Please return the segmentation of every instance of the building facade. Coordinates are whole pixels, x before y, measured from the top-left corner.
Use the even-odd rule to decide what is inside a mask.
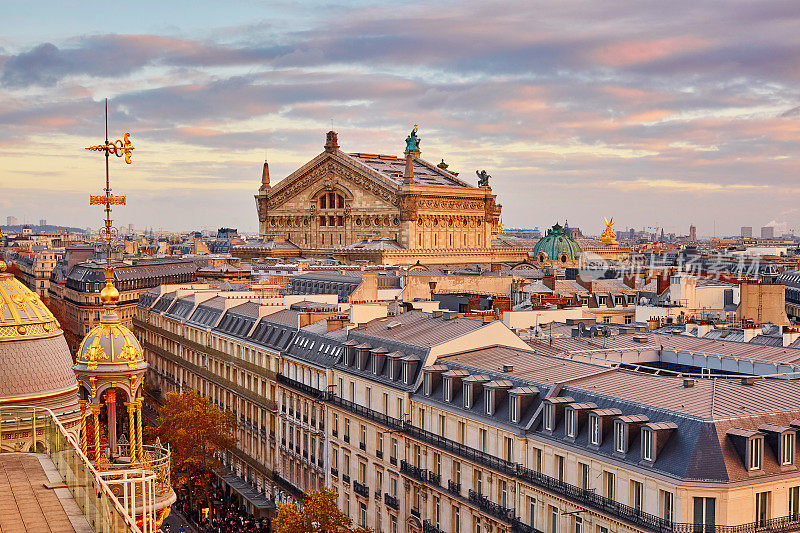
[[[800,429],[799,382],[793,379],[749,379],[705,373],[706,379],[644,373],[597,361],[581,362],[534,350],[499,321],[472,320],[450,313],[411,311],[354,325],[346,314],[313,310],[311,304],[272,312],[250,300],[219,295],[208,297],[189,291],[182,295],[156,294],[140,300],[136,325],[158,389],[195,387],[224,408],[236,410],[240,423],[240,444],[225,461],[262,496],[297,495],[324,485],[336,488],[340,506],[357,524],[384,532],[493,532],[604,533],[629,531],[720,532],[755,532],[765,528],[787,531],[800,529],[800,476],[795,455],[796,431]]]
[[[331,251],[373,241],[387,241],[384,251],[402,251],[482,250],[485,256],[498,232],[501,209],[489,184],[489,175],[479,174],[479,187],[471,186],[446,169],[446,164],[434,165],[422,159],[416,130],[407,138],[405,157],[364,153],[346,153],[340,149],[336,132],[328,132],[324,151],[274,186],[270,182],[268,164],[264,165],[261,187],[255,197],[258,210],[260,239],[266,242],[278,240],[291,242],[305,252]]]

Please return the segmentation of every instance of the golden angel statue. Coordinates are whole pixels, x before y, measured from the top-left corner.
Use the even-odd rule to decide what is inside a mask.
[[[613,228],[613,216],[610,221],[604,217],[606,227],[601,236],[601,242],[605,244],[618,244],[616,238],[616,234]]]

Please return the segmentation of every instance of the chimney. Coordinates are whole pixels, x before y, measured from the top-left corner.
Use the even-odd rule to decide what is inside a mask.
[[[593,293],[592,286],[592,280],[590,276],[586,279],[580,274],[578,274],[575,281],[584,288],[591,293]]]
[[[263,191],[271,189],[270,180],[268,163],[269,162],[265,161],[262,172],[262,179],[261,186],[259,190]]]
[[[335,152],[339,150],[338,139],[338,134],[334,131],[328,131],[326,138],[326,142],[324,146],[325,152],[331,153]]]
[[[542,283],[548,288],[553,291],[555,287],[555,275],[553,274],[548,274],[542,279]]]
[[[664,273],[665,274],[659,274],[656,279],[657,283],[657,294],[660,295],[664,293],[670,286],[670,278],[668,274]]]
[[[622,280],[623,284],[624,284],[632,289],[636,290],[636,277],[637,276],[624,274],[622,278]]]

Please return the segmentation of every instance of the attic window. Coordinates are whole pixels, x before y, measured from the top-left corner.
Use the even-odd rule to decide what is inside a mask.
[[[519,423],[519,397],[516,395],[511,395],[509,404],[510,414],[510,419],[512,423]]]
[[[554,405],[550,403],[545,403],[544,407],[543,418],[543,426],[545,430],[549,431],[553,431],[554,427]]]
[[[424,376],[424,394],[427,396],[431,396],[432,392],[432,377],[430,373],[426,372]]]
[[[378,371],[378,359],[377,357],[373,357],[372,360],[372,373],[375,375],[377,375]]]
[[[643,428],[641,435],[642,457],[643,460],[652,462],[654,459],[654,434],[652,430],[648,428]]]
[[[452,402],[452,381],[450,377],[444,377],[444,400],[447,402]]]
[[[794,464],[795,444],[795,433],[788,432],[781,435],[781,465],[790,465]]]
[[[487,389],[485,396],[485,410],[486,414],[490,416],[494,414],[494,401],[495,389]]]
[[[468,382],[464,382],[463,386],[464,406],[465,409],[470,409],[472,406],[472,385]]]
[[[410,383],[410,365],[408,361],[404,361],[403,364],[403,380],[404,384],[409,385]]]
[[[565,433],[567,437],[576,437],[577,431],[576,414],[574,409],[567,408],[565,412]]]
[[[600,418],[596,415],[593,414],[589,416],[589,441],[591,445],[600,446]]]
[[[626,430],[624,422],[617,420],[614,423],[614,448],[616,452],[621,453],[626,453],[626,443],[625,434]]]
[[[749,439],[748,470],[759,470],[762,468],[763,450],[763,437],[754,437],[754,438]]]

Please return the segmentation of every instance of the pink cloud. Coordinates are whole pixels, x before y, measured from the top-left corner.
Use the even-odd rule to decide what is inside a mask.
[[[669,37],[657,39],[643,39],[623,41],[599,47],[590,52],[590,59],[606,66],[621,67],[645,63],[665,58],[677,54],[704,49],[711,45],[710,40],[692,36],[681,36],[679,37]]]

